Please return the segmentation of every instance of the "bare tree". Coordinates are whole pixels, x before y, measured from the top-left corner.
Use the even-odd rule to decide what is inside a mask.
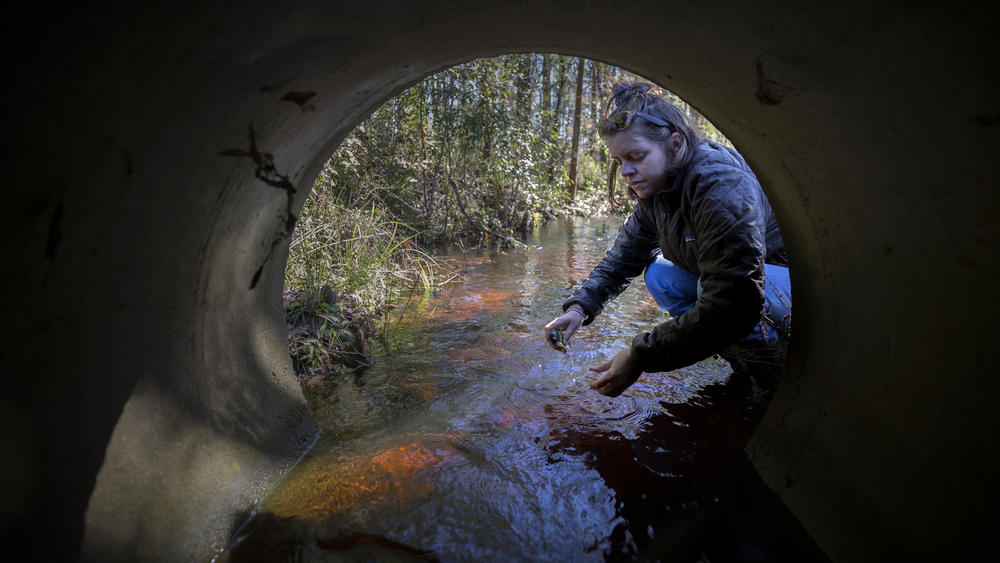
[[[548,130],[552,144],[552,152],[548,164],[548,178],[550,183],[555,183],[555,168],[557,162],[562,162],[563,157],[562,144],[559,133],[561,129],[562,119],[561,113],[562,113],[564,94],[568,64],[567,60],[561,56],[557,56],[557,61],[558,66],[555,107],[550,120]]]
[[[581,57],[577,61],[577,70],[574,113],[569,173],[569,197],[570,201],[575,201],[577,186],[577,175],[580,132],[583,88],[585,65],[585,60]]]

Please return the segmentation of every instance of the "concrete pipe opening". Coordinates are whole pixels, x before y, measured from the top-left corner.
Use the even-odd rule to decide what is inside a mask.
[[[2,413],[7,456],[3,521],[13,553],[28,559],[207,559],[313,438],[315,429],[290,370],[279,304],[289,231],[320,165],[353,125],[393,94],[438,69],[481,56],[530,51],[579,55],[628,67],[674,90],[716,123],[751,162],[774,204],[795,266],[796,322],[786,379],[748,450],[757,468],[833,560],[968,559],[979,549],[997,489],[998,458],[992,445],[997,387],[986,354],[998,332],[996,214],[998,91],[992,82],[998,38],[988,27],[992,18],[971,8],[910,7],[905,13],[886,3],[830,10],[788,2],[732,7],[624,2],[608,7],[570,2],[403,3],[363,6],[306,1],[278,10],[236,9],[210,2],[188,11],[151,9],[27,16],[4,33],[8,67],[20,79],[8,91],[4,249],[9,260]]]

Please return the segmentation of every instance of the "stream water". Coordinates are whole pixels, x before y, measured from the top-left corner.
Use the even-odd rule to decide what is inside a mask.
[[[376,348],[373,365],[358,376],[327,385],[309,400],[323,431],[316,445],[265,502],[225,555],[230,561],[275,560],[338,561],[372,560],[593,561],[612,560],[713,561],[825,561],[824,556],[771,491],[757,477],[742,449],[766,407],[723,361],[715,358],[676,372],[643,375],[625,394],[612,400],[588,389],[587,382],[596,376],[586,368],[604,361],[630,342],[633,335],[665,319],[639,279],[592,324],[576,334],[566,355],[551,350],[542,341],[541,326],[559,314],[561,302],[588,273],[613,240],[619,225],[611,220],[573,220],[546,225],[530,236],[531,251],[451,251],[444,254],[464,264],[466,280],[407,304],[407,313]]]

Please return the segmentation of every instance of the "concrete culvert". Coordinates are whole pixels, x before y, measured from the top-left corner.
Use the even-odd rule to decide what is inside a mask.
[[[758,470],[834,561],[969,560],[983,547],[997,496],[997,380],[990,353],[1000,332],[997,165],[1000,145],[996,14],[984,4],[911,5],[875,1],[831,7],[779,1],[721,6],[712,3],[446,2],[359,4],[307,0],[266,9],[208,1],[185,10],[141,5],[102,13],[48,11],[5,20],[5,188],[3,198],[6,302],[1,408],[5,450],[2,515],[8,550],[17,560],[208,560],[316,433],[290,367],[281,315],[281,291],[289,231],[320,165],[353,126],[390,96],[436,70],[478,57],[511,52],[558,52],[607,61],[648,76],[684,97],[717,124],[751,162],[775,206],[794,265],[796,321],[786,379],[748,450]]]

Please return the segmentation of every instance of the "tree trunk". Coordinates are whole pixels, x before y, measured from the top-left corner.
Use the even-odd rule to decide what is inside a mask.
[[[567,65],[565,60],[562,56],[558,56],[558,80],[556,90],[556,94],[555,107],[550,120],[549,134],[552,144],[552,153],[550,154],[548,176],[550,184],[555,181],[555,172],[556,162],[562,160],[562,153],[559,132],[561,128],[561,117],[564,87],[565,87]]]
[[[602,84],[601,86],[602,70],[603,63],[592,62],[591,83],[591,110],[592,120],[596,127],[599,117],[599,107],[603,97]]]
[[[545,114],[551,111],[551,60],[550,55],[546,54],[541,55],[543,60],[541,73],[542,79],[542,104],[543,124],[545,121]]]
[[[567,75],[568,64],[567,60],[560,56],[558,59],[558,78],[556,88],[556,92],[555,107],[553,111],[553,128],[554,138],[558,140],[559,134],[562,108],[563,104],[565,86]]]
[[[425,82],[419,86],[418,105],[418,109],[419,115],[418,119],[419,137],[420,141],[421,175],[420,182],[423,188],[424,224],[424,232],[431,230],[433,225],[434,194],[431,188],[426,166],[427,159],[428,161],[426,144],[427,120],[427,109],[425,105],[425,100],[427,91]]]
[[[577,186],[577,173],[580,133],[582,102],[582,97],[585,66],[585,61],[581,56],[577,62],[578,67],[577,71],[574,114],[569,173],[569,197],[570,201],[575,201]]]

